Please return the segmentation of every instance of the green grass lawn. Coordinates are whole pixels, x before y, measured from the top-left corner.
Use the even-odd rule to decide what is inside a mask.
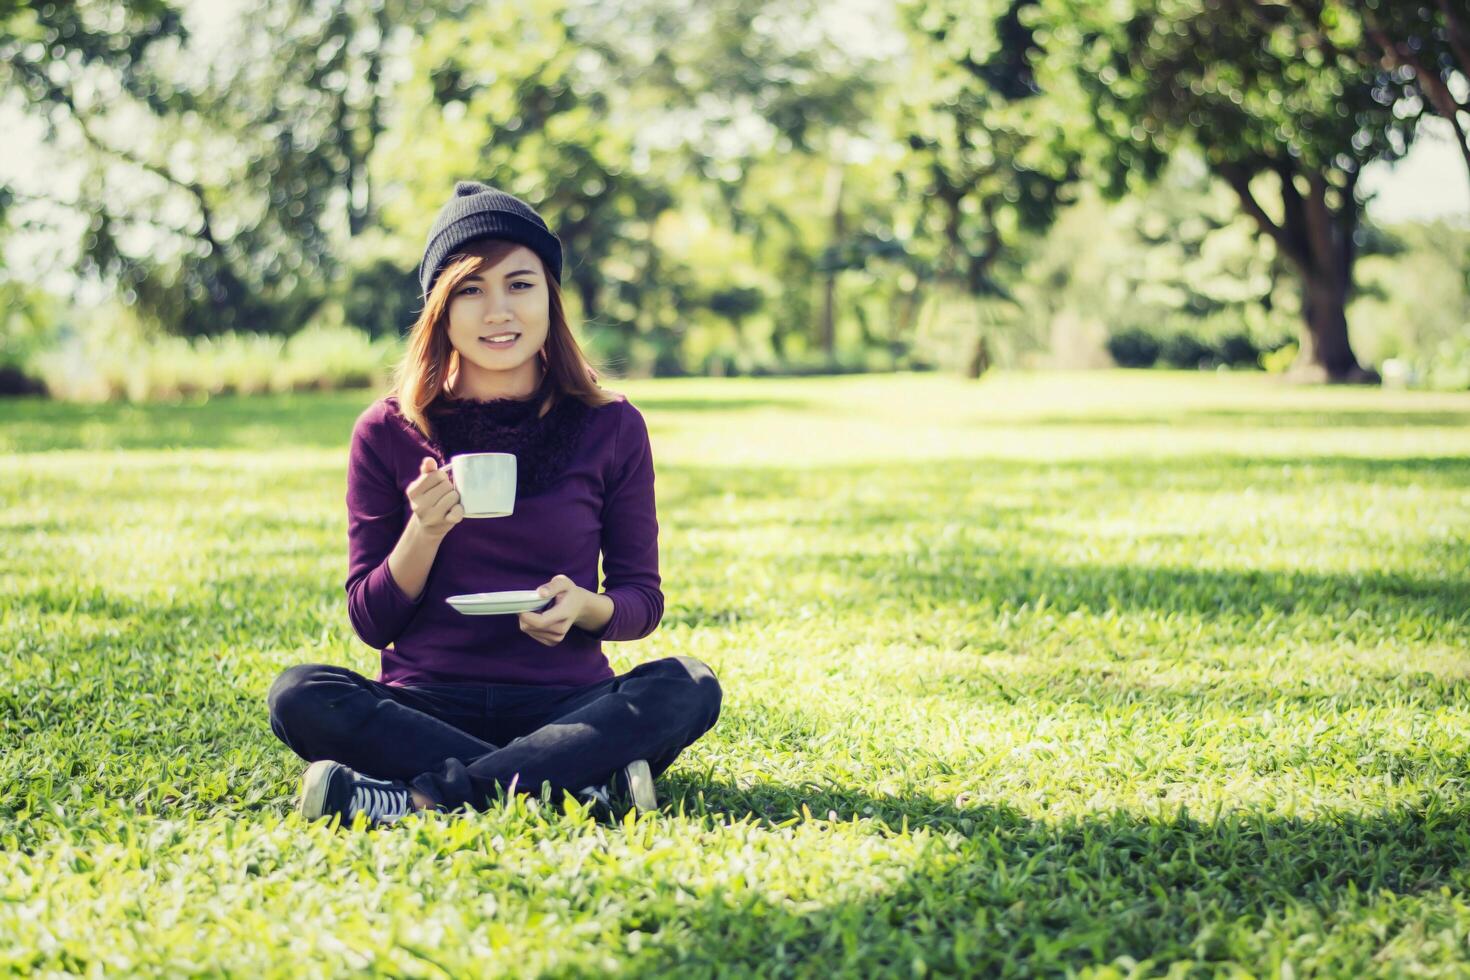
[[[412,976],[768,973],[805,976],[942,973],[1128,975],[1470,974],[1470,396],[1281,387],[1260,376],[1120,373],[994,376],[976,384],[938,376],[625,383],[649,420],[656,457],[667,615],[653,637],[608,647],[616,668],[679,653],[709,662],[726,688],[721,722],[660,781],[665,811],[609,827],[531,799],[460,821],[435,816],[364,834],[305,825],[291,811],[302,765],[269,731],[264,693],[283,667],[308,660],[377,670],[345,619],[344,471],[348,433],[369,392],[129,408],[0,401],[0,966],[13,971],[321,976],[361,969]]]

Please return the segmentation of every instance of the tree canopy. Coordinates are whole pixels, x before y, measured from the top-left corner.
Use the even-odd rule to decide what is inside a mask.
[[[89,172],[76,197],[52,202],[86,217],[75,271],[105,284],[165,332],[196,336],[235,330],[288,335],[330,309],[379,336],[406,328],[417,309],[414,269],[427,225],[456,179],[477,178],[506,188],[541,208],[567,245],[566,288],[596,352],[622,365],[654,371],[748,369],[765,359],[833,366],[844,351],[910,351],[936,309],[1009,308],[1008,322],[1050,309],[1032,288],[1040,239],[1089,184],[1116,196],[1136,193],[1183,153],[1198,156],[1263,238],[1300,289],[1302,367],[1334,381],[1370,378],[1348,337],[1357,258],[1372,243],[1358,182],[1365,166],[1405,155],[1426,116],[1442,115],[1464,143],[1467,49],[1462,2],[1390,4],[1387,0],[967,0],[904,0],[893,7],[764,0],[560,0],[534,5],[456,0],[272,0],[247,7],[225,47],[204,57],[178,3],[93,3],[0,4],[0,77]],[[969,315],[972,367],[985,365],[985,316]],[[1,205],[49,193],[6,190]]]
[[[1367,378],[1349,343],[1346,312],[1360,240],[1361,201],[1356,185],[1367,163],[1401,157],[1413,141],[1419,116],[1401,111],[1401,89],[1384,69],[1354,56],[1352,47],[1325,42],[1314,20],[1295,6],[1231,0],[1141,0],[1098,7],[1078,0],[1044,0],[1040,23],[1059,57],[1048,63],[1045,81],[1078,94],[1091,110],[1094,164],[1115,193],[1153,177],[1179,146],[1196,146],[1213,171],[1237,194],[1240,204],[1299,277],[1303,300],[1302,365],[1333,381]]]

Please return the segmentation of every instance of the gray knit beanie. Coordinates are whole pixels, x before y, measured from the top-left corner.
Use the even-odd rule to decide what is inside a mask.
[[[517,197],[476,181],[456,182],[453,195],[440,211],[430,230],[418,272],[425,300],[443,262],[464,244],[478,238],[492,238],[512,241],[526,246],[538,254],[550,275],[560,283],[562,263],[561,243],[533,208]]]

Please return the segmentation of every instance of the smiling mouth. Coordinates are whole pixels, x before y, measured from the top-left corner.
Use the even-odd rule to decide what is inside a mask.
[[[479,338],[481,342],[497,346],[506,346],[519,339],[521,333],[515,332],[503,332],[501,333],[482,336]]]

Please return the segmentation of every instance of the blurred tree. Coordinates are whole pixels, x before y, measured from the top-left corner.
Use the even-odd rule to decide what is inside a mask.
[[[1414,137],[1417,116],[1396,111],[1396,87],[1357,58],[1319,44],[1316,27],[1293,6],[1234,0],[1125,0],[1103,8],[1077,0],[1041,0],[1049,55],[1045,74],[1059,86],[1071,81],[1094,115],[1092,151],[1110,189],[1118,194],[1138,180],[1154,177],[1174,147],[1196,143],[1211,168],[1234,190],[1243,208],[1296,272],[1301,284],[1303,324],[1299,375],[1335,381],[1377,380],[1375,373],[1360,366],[1350,344],[1345,309],[1352,290],[1362,204],[1356,193],[1357,179],[1367,162],[1401,157]],[[1280,207],[1272,214],[1256,195],[1269,184],[1280,196]]]
[[[755,240],[757,254],[781,282],[772,342],[785,353],[799,336],[830,361],[836,353],[840,277],[865,265],[861,242],[885,235],[878,208],[868,208],[867,179],[858,173],[872,157],[870,146],[879,139],[879,95],[890,78],[876,53],[851,43],[852,25],[834,23],[833,8],[812,0],[633,0],[617,5],[616,20],[635,35],[657,36],[664,40],[639,67],[639,84],[678,123],[680,167],[704,184],[704,205]],[[820,283],[820,306],[810,296],[813,283]]]
[[[123,86],[135,98],[146,99],[156,95],[149,77],[136,69],[152,45],[188,36],[176,5],[165,0],[82,0],[64,3],[35,3],[18,0],[0,0],[0,78],[41,106],[64,104],[67,93],[52,82],[52,75],[74,72],[79,67],[101,66],[119,72]]]
[[[420,285],[416,270],[411,260],[406,262],[389,255],[355,256],[347,273],[342,303],[345,322],[375,337],[392,337],[405,333],[414,322],[421,307],[419,296]]]
[[[276,0],[246,9],[237,45],[203,65],[191,63],[190,38],[178,10],[166,3],[37,4],[5,13],[4,72],[24,90],[33,113],[48,122],[48,138],[59,142],[59,118],[70,122],[87,150],[90,173],[76,200],[59,203],[92,217],[81,244],[78,271],[115,283],[122,296],[172,333],[208,334],[231,330],[290,332],[300,327],[327,297],[344,240],[368,227],[375,203],[364,163],[382,127],[386,82],[382,77],[391,34],[412,33],[436,12],[420,0]]]
[[[597,335],[616,334],[614,348],[644,368],[678,370],[691,318],[702,310],[739,324],[756,309],[771,309],[773,343],[781,349],[793,335],[811,335],[819,350],[834,346],[834,302],[817,315],[810,295],[816,282],[831,296],[848,240],[853,136],[871,123],[867,99],[876,87],[858,71],[864,64],[814,25],[818,6],[768,0],[625,0],[599,3],[559,0],[529,7],[497,2],[478,9],[463,22],[431,33],[414,55],[414,74],[402,90],[403,111],[379,158],[383,176],[403,192],[389,211],[389,223],[402,238],[419,237],[455,179],[474,177],[512,190],[540,208],[565,242],[568,258],[565,278]],[[697,212],[752,240],[755,258],[772,277],[695,267]],[[780,284],[777,302],[752,304],[749,289],[764,291],[771,280]]]
[[[1065,139],[1057,104],[1044,101],[1031,63],[1045,54],[1025,16],[1037,0],[914,0],[903,7],[905,24],[912,37],[913,74],[900,91],[907,110],[898,122],[912,152],[900,174],[900,192],[917,206],[917,224],[909,240],[928,275],[957,284],[974,299],[1009,295],[1000,265],[1019,235],[1043,231],[1055,218],[1058,206],[1068,200],[1068,185],[1076,177],[1077,153]],[[976,377],[991,360],[984,334],[978,330],[969,372]]]
[[[272,292],[300,288],[312,307],[338,294],[349,321],[378,336],[402,332],[413,320],[416,287],[415,252],[383,247],[378,194],[369,162],[395,108],[391,97],[410,42],[437,24],[451,24],[464,14],[465,0],[275,0],[247,8],[241,23],[243,43],[225,83],[218,88],[222,116],[240,120],[237,131],[255,136],[242,180],[266,199],[256,204],[261,220],[240,229],[247,252],[267,257],[262,286]],[[305,320],[305,309],[282,328],[288,333]]]
[[[1390,228],[1396,249],[1364,258],[1360,275],[1365,287],[1360,292],[1352,308],[1355,334],[1369,354],[1377,358],[1400,357],[1425,365],[1440,346],[1470,340],[1470,229],[1439,221],[1430,223],[1407,223]]]
[[[1278,287],[1279,262],[1268,244],[1260,240],[1250,219],[1241,214],[1235,195],[1192,154],[1181,151],[1148,189],[1108,203],[1088,188],[1081,201],[1066,210],[1038,248],[1028,250],[1016,293],[1029,315],[1044,320],[1065,314],[1092,319],[1112,333],[1131,331],[1159,336],[1181,332],[1205,334],[1244,330],[1261,343],[1273,342],[1289,331],[1296,309],[1294,299]]]

